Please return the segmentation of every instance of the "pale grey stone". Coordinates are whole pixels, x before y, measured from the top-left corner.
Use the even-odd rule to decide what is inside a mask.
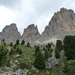
[[[37,26],[36,26],[33,24],[30,25],[25,29],[24,30],[22,37],[26,42],[31,42],[37,40],[39,38],[40,34],[39,34]]]
[[[49,71],[46,71],[46,74],[49,74]]]
[[[17,58],[21,56],[21,55],[18,54],[14,56]]]
[[[18,28],[17,28],[15,23],[12,23],[12,24],[5,26],[5,27],[0,34],[0,39],[6,39],[4,40],[8,43],[13,42],[14,44],[17,39],[20,39],[21,36],[19,32],[18,33]]]
[[[39,71],[38,69],[33,66],[32,65],[32,70],[36,73],[40,72]]]

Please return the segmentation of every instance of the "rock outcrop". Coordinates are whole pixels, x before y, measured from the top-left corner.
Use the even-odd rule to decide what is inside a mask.
[[[55,56],[55,51],[52,51],[52,55],[51,53],[52,57],[48,58],[46,62],[46,68],[50,69],[51,68],[55,67],[57,64],[58,66],[58,64],[60,60],[61,59],[56,59]]]
[[[9,70],[10,71],[5,72],[4,70],[1,74],[0,72],[0,75],[28,75],[28,70],[26,69],[22,70],[24,69],[17,68],[19,69],[14,72],[12,71],[14,70],[10,70],[12,68],[7,67]],[[7,70],[6,68],[5,70]]]
[[[58,59],[55,58],[55,51],[52,51],[52,57],[48,58],[46,62],[46,68],[50,69],[54,67],[60,63],[58,62],[62,62],[64,58],[64,50],[61,50],[60,54],[60,58]]]
[[[61,8],[60,11],[59,11],[55,13],[54,14],[54,15],[51,19],[51,20],[48,25],[48,27],[47,25],[44,31],[41,36],[39,41],[43,41],[42,42],[46,40],[48,40],[52,38],[58,38],[62,39],[66,36],[64,35],[75,35],[75,12],[74,14],[73,10],[69,9],[71,10],[64,9],[66,8]]]
[[[33,42],[39,38],[40,36],[40,34],[39,34],[37,26],[36,26],[33,24],[29,25],[25,30],[24,28],[24,34],[23,32],[22,38],[27,42]]]
[[[11,23],[13,24],[8,25],[4,28],[0,34],[0,39],[6,39],[4,40],[8,43],[11,42],[15,42],[18,38],[19,40],[21,36],[20,33],[19,33],[15,23]]]

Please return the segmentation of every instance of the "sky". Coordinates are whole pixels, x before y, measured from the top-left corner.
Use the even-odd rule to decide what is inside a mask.
[[[42,33],[44,31],[45,27],[46,26],[47,26],[54,13],[60,10],[60,8],[65,7],[63,8],[71,9],[75,11],[75,0],[0,0],[0,33],[2,30],[6,25],[10,25],[12,23],[16,23],[17,26],[20,33],[22,34],[24,30],[25,27],[26,29],[28,25],[33,24],[37,25],[38,27],[39,32]]]

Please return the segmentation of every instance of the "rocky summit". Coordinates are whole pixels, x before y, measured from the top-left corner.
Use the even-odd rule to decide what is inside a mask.
[[[39,41],[43,41],[41,42],[48,40],[52,38],[57,38],[62,39],[67,35],[75,35],[75,12],[74,14],[73,10],[69,9],[68,11],[66,8],[61,8],[59,12],[58,10],[55,14],[54,12],[54,15],[49,22],[48,26],[46,26],[44,32],[42,33],[40,38]]]
[[[40,33],[38,31],[37,24],[36,26],[33,24],[29,25],[26,29],[25,28],[22,36],[22,40],[23,39],[28,42],[28,41],[31,42],[35,41],[36,40],[40,37]]]
[[[4,40],[8,43],[11,42],[15,42],[18,38],[19,40],[21,36],[20,33],[19,33],[15,23],[11,23],[13,24],[8,25],[4,28],[0,34],[0,39],[6,39]]]

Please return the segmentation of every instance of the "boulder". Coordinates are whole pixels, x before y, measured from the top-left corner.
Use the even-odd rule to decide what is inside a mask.
[[[16,54],[18,55],[15,55],[16,58],[18,58],[22,55]]]
[[[33,66],[32,65],[32,70],[36,73],[40,72],[39,71],[38,69]]]
[[[49,71],[46,71],[46,74],[49,75]]]
[[[53,57],[50,58],[48,58],[46,62],[46,68],[50,69],[56,66],[56,64],[57,66],[60,60]]]
[[[63,61],[64,55],[65,54],[63,49],[60,53],[60,60]]]

